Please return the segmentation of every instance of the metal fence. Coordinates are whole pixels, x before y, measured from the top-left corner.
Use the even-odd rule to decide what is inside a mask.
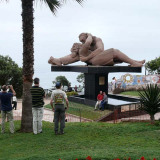
[[[132,105],[121,106],[117,108],[114,108],[112,112],[111,112],[106,116],[105,116],[98,120],[100,121],[103,122],[113,123],[126,122],[128,121],[129,122],[139,122],[150,121],[150,115],[143,111],[139,110],[139,105],[141,104],[130,104]],[[160,112],[156,113],[158,114],[155,114],[155,120],[160,120]]]

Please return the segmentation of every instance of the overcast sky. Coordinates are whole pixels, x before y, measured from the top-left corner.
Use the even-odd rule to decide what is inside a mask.
[[[130,57],[137,60],[145,59],[148,61],[160,56],[160,0],[85,0],[83,7],[72,0],[69,0],[64,6],[59,9],[56,16],[54,16],[45,4],[38,3],[34,6],[35,10],[34,14],[35,18],[34,23],[34,34],[35,40],[34,45],[35,53],[34,51],[35,59],[35,73],[34,77],[39,77],[41,80],[41,87],[48,88],[52,86],[52,79],[53,81],[57,75],[64,75],[71,81],[73,86],[77,83],[76,78],[79,73],[53,73],[50,66],[47,62],[50,56],[57,57],[66,56],[64,55],[70,54],[70,48],[74,42],[79,42],[78,35],[82,32],[88,32],[103,39],[105,49],[114,48],[119,49]],[[21,6],[21,0],[10,0],[8,3],[4,2],[0,2],[0,55],[8,55],[20,66],[22,66],[22,29]],[[75,63],[79,65],[84,63]]]

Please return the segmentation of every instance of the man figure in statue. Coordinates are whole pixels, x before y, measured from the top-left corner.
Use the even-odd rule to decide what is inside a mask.
[[[53,65],[57,65],[61,66],[62,64],[64,65],[72,63],[79,61],[79,60],[88,64],[94,65],[97,66],[112,66],[117,63],[120,63],[125,62],[130,64],[130,66],[135,67],[141,67],[145,62],[145,60],[139,61],[134,60],[130,58],[126,55],[120,51],[116,49],[112,48],[107,50],[104,50],[104,46],[102,41],[100,38],[90,35],[92,34],[86,33],[82,33],[79,35],[79,39],[82,43],[83,44],[75,43],[74,43],[71,49],[71,52],[73,52],[69,55],[58,59],[51,57],[50,58],[48,62],[49,63]]]

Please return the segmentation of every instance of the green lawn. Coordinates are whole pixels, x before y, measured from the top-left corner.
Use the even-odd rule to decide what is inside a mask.
[[[34,135],[31,133],[21,133],[9,134],[8,132],[4,134],[0,134],[0,160],[59,160],[60,157],[63,160],[74,160],[78,157],[78,160],[85,160],[86,156],[91,156],[95,160],[112,160],[116,158],[125,159],[131,158],[132,160],[136,160],[143,156],[148,160],[153,160],[154,157],[160,160],[160,127],[154,126],[147,123],[125,123],[113,124],[93,122],[83,123],[66,123],[65,134],[56,136],[53,131],[53,124],[48,122],[43,122],[43,134]],[[16,129],[19,129],[20,125],[20,122],[15,122]]]
[[[139,96],[139,92],[137,91],[128,91],[124,92],[119,93],[123,95],[135,96]]]
[[[96,120],[101,117],[109,113],[110,112],[112,111],[107,110],[103,111],[97,110],[98,111],[94,111],[94,107],[89,106],[82,104],[71,102],[69,102],[69,110],[68,108],[67,113],[69,113],[75,115],[80,116],[80,113],[82,117],[93,120]],[[49,103],[48,105],[44,106],[47,108],[51,109],[51,107]]]

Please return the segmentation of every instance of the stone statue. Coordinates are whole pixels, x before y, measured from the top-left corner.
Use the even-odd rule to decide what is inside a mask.
[[[135,67],[141,67],[145,62],[145,60],[139,61],[134,60],[130,58],[126,55],[117,49],[112,48],[107,50],[104,50],[104,45],[101,39],[92,35],[88,33],[82,33],[79,35],[79,39],[82,44],[78,43],[74,43],[71,49],[71,54],[68,55],[64,57],[58,58],[49,57],[51,58],[47,62],[53,65],[60,65],[58,66],[70,64],[79,61],[81,61],[91,65],[100,66],[112,66],[117,63],[120,63],[125,62],[130,64],[130,66]]]

